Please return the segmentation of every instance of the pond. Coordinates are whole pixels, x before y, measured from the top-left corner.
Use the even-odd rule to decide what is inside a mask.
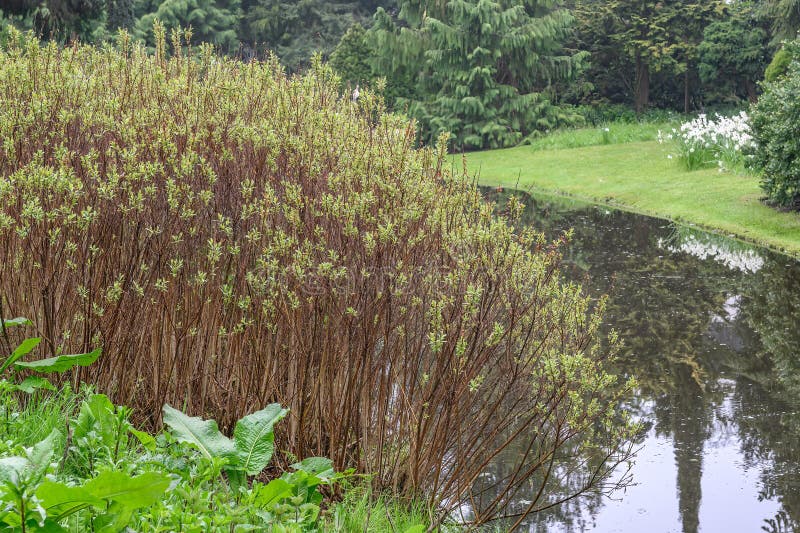
[[[788,257],[752,247],[740,242],[665,221],[599,207],[526,197],[525,220],[553,238],[574,227],[573,239],[565,251],[565,275],[582,283],[591,294],[610,294],[605,326],[616,329],[624,341],[618,372],[638,378],[637,394],[628,407],[644,426],[632,472],[634,484],[611,499],[599,496],[572,500],[550,513],[540,513],[526,522],[524,530],[556,532],[786,532],[800,529],[800,263]]]

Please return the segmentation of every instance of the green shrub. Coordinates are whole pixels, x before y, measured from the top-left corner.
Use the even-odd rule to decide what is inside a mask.
[[[765,71],[765,82],[773,82],[783,75],[787,73],[792,58],[788,51],[784,48],[780,48],[775,54],[769,65],[767,67]]]
[[[769,200],[780,206],[796,206],[800,198],[800,97],[800,61],[793,58],[785,75],[764,85],[764,93],[752,109],[752,121],[753,135],[757,143],[752,166],[761,174],[761,187],[767,193]],[[785,49],[792,57],[799,57],[800,41],[785,43]]]
[[[361,24],[357,23],[348,29],[331,55],[330,64],[340,77],[354,87],[359,84],[366,85],[373,77],[372,69],[369,62],[372,52],[366,40],[366,32]]]
[[[317,64],[303,77],[287,77],[276,61],[246,63],[214,56],[210,47],[181,47],[176,32],[175,57],[167,58],[162,37],[152,56],[120,35],[119,48],[25,44],[0,53],[0,238],[0,292],[7,297],[9,314],[30,316],[39,329],[46,356],[103,345],[103,357],[72,377],[91,381],[154,427],[163,403],[183,406],[191,415],[213,416],[226,431],[242,416],[267,402],[284,404],[291,412],[274,446],[298,457],[327,456],[338,470],[353,466],[372,475],[375,488],[414,498],[423,495],[443,516],[473,492],[473,482],[501,449],[527,450],[505,465],[520,474],[496,480],[496,496],[474,514],[477,523],[491,519],[510,503],[519,487],[553,460],[583,480],[571,485],[588,491],[597,478],[578,466],[601,467],[628,458],[629,423],[614,418],[614,407],[626,388],[604,370],[614,349],[601,346],[598,336],[602,307],[559,277],[559,251],[532,230],[519,231],[495,217],[467,177],[448,173],[444,148],[415,150],[414,126],[404,118],[386,114],[378,97],[366,90],[353,103],[329,68]],[[280,453],[278,465],[294,462]]]

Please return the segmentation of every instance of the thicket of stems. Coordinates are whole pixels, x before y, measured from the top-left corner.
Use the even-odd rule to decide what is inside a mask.
[[[8,314],[28,316],[38,326],[47,354],[87,351],[100,344],[105,352],[96,364],[73,374],[74,381],[89,381],[154,425],[164,402],[221,421],[223,427],[269,402],[279,402],[292,410],[277,436],[276,446],[299,457],[330,456],[338,468],[353,467],[375,474],[376,488],[425,497],[442,512],[470,501],[475,523],[497,518],[516,500],[531,501],[514,515],[553,505],[559,489],[565,499],[601,487],[608,469],[629,457],[630,424],[614,410],[626,387],[603,369],[614,348],[602,348],[597,334],[603,305],[592,306],[580,288],[559,278],[559,246],[528,230],[515,232],[508,220],[496,218],[466,177],[445,169],[443,149],[415,149],[414,124],[383,112],[380,98],[363,90],[357,103],[339,92],[338,80],[320,63],[303,77],[287,77],[276,61],[248,63],[216,57],[210,48],[188,49],[175,31],[169,58],[162,28],[160,38],[154,56],[121,34],[117,46],[60,48],[14,34],[10,48],[0,54],[0,283]],[[483,475],[502,455],[503,472],[487,487]]]

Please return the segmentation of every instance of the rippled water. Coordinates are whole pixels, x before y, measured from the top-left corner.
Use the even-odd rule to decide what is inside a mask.
[[[630,408],[645,426],[633,472],[635,484],[612,500],[598,496],[573,501],[550,514],[541,513],[525,524],[525,530],[556,532],[783,532],[800,530],[800,263],[788,257],[757,249],[737,241],[655,219],[602,208],[527,198],[525,220],[553,237],[572,227],[575,234],[565,254],[565,271],[594,294],[610,294],[606,326],[615,328],[625,341],[619,372],[636,376],[640,386]]]

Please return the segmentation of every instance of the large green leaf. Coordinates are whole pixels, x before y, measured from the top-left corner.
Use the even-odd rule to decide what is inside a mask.
[[[294,469],[316,476],[323,480],[327,480],[335,474],[332,461],[330,459],[323,457],[310,457],[301,461],[301,462],[289,465]]]
[[[41,342],[41,338],[29,338],[24,340],[4,362],[0,367],[0,374],[17,361],[22,357],[31,351]]]
[[[15,389],[28,394],[32,394],[36,390],[44,389],[52,391],[56,390],[55,386],[47,379],[39,376],[29,376],[20,383],[13,386]]]
[[[269,405],[264,409],[246,416],[237,422],[234,432],[234,439],[239,466],[246,471],[248,475],[257,475],[270,463],[274,450],[274,435],[273,430],[274,424],[286,416],[288,410],[280,406],[280,404],[275,403]]]
[[[133,509],[125,506],[118,502],[114,502],[109,508],[107,512],[96,517],[93,524],[95,533],[118,533],[126,530],[126,526],[131,520],[133,513]]]
[[[128,430],[131,434],[135,436],[145,449],[153,453],[156,449],[157,445],[155,437],[143,431],[138,430],[134,428],[130,427]]]
[[[27,450],[28,460],[34,469],[39,470],[44,470],[49,464],[54,453],[57,442],[62,438],[62,433],[57,429],[53,429],[47,437]]]
[[[116,437],[115,419],[114,412],[115,408],[113,404],[105,395],[99,394],[93,394],[81,404],[80,411],[74,426],[74,432],[73,436],[76,441],[86,436],[93,431],[102,438],[106,446],[113,447]]]
[[[91,352],[83,354],[63,355],[35,361],[23,362],[15,362],[14,367],[20,369],[27,369],[45,373],[57,372],[59,373],[64,372],[76,366],[87,366],[93,363],[101,354],[102,350],[99,348]]]
[[[254,497],[252,502],[259,508],[265,510],[271,510],[274,505],[284,498],[292,497],[292,485],[285,480],[279,478],[271,480],[267,485],[259,485],[253,488]]]
[[[34,324],[29,319],[22,317],[18,317],[13,319],[2,319],[3,326],[7,328],[9,327],[22,326],[31,326]]]
[[[50,481],[44,481],[38,488],[36,492],[37,497],[41,500],[41,504],[47,512],[48,516],[57,521],[59,521],[77,512],[90,506],[101,508],[106,507],[106,501],[95,496],[83,487],[68,486],[63,484]]]
[[[13,456],[9,457],[0,458],[0,482],[9,482],[16,485],[19,481],[23,473],[31,467],[30,462],[24,457]]]
[[[105,471],[85,484],[84,488],[94,497],[119,503],[127,508],[132,509],[150,506],[161,498],[171,483],[171,478],[163,474],[152,472],[145,473],[135,477],[130,476],[122,472],[114,471]]]
[[[219,430],[217,424],[214,420],[204,420],[198,417],[191,417],[165,403],[163,407],[163,422],[170,427],[174,436],[181,442],[188,442],[200,450],[202,454],[209,458],[218,457],[226,457],[236,460],[236,448],[233,441],[224,436]]]

